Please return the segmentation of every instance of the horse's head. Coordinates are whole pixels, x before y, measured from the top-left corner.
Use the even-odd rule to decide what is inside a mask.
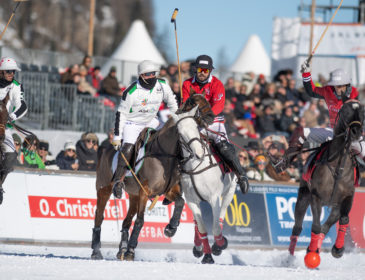
[[[209,103],[204,96],[205,95],[194,93],[196,92],[192,91],[190,93],[190,97],[182,104],[178,111],[179,113],[183,112],[187,112],[189,111],[197,105],[198,105],[198,109],[196,113],[195,117],[198,123],[199,127],[206,127],[213,123],[215,116],[213,112]]]
[[[8,93],[4,99],[0,101],[0,143],[2,143],[4,141],[5,137],[5,132],[6,124],[8,120],[8,111],[6,107],[6,105],[9,99],[9,96]]]
[[[359,139],[362,134],[364,117],[364,107],[356,100],[349,100],[344,103],[338,114],[338,120],[334,132],[335,135],[346,132],[348,128],[348,136],[350,140],[354,140]]]
[[[172,117],[175,123],[176,123],[177,129],[181,138],[181,142],[184,149],[191,153],[200,159],[204,156],[204,147],[201,140],[197,122],[194,117],[198,109],[198,105],[191,110],[187,112],[178,114],[172,114]]]

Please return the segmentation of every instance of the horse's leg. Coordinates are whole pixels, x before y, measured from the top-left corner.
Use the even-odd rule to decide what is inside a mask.
[[[138,239],[139,235],[144,223],[144,213],[146,205],[148,198],[142,189],[140,189],[137,206],[137,217],[134,224],[132,233],[128,242],[127,250],[124,255],[124,259],[129,261],[133,261],[134,260],[135,252],[135,248],[137,247],[138,243]]]
[[[216,197],[215,201],[211,204],[213,215],[213,229],[214,243],[212,247],[212,253],[217,256],[221,254],[222,250],[226,249],[228,245],[228,241],[227,240],[223,235],[222,233],[223,229],[223,220],[220,219],[221,210],[222,208],[221,206],[222,202],[220,197]]]
[[[295,223],[293,227],[292,232],[290,239],[290,244],[288,250],[290,254],[290,255],[294,255],[294,253],[298,238],[302,231],[302,226],[304,217],[307,209],[310,203],[311,195],[311,194],[306,184],[305,184],[301,186],[300,187],[298,191],[298,195],[294,213]]]
[[[129,235],[129,229],[132,223],[132,220],[134,216],[137,212],[139,196],[129,194],[129,208],[126,216],[124,220],[122,225],[121,236],[121,240],[119,246],[119,250],[117,254],[117,258],[123,260],[124,258],[124,253],[126,252],[128,243]]]
[[[202,218],[202,214],[199,206],[199,202],[195,203],[196,202],[191,202],[187,204],[189,205],[189,207],[192,211],[194,216],[195,230],[194,243],[193,252],[194,256],[198,258],[200,257],[204,254],[202,261],[203,264],[207,263],[211,264],[215,262],[214,261],[211,254],[212,253],[211,248],[209,244],[208,235]],[[188,197],[187,200],[189,200]]]
[[[91,257],[93,259],[103,259],[103,257],[100,250],[101,246],[100,238],[101,230],[101,225],[103,221],[104,217],[104,212],[106,204],[108,201],[110,197],[112,191],[112,187],[111,184],[107,186],[102,188],[100,188],[97,192],[97,207],[95,213],[94,225],[92,237],[92,243],[91,247],[93,250]]]
[[[168,237],[170,237],[174,236],[176,232],[180,222],[181,214],[185,204],[185,200],[182,197],[180,191],[180,186],[176,184],[166,195],[169,201],[175,201],[175,206],[174,211],[169,223],[165,228],[164,230],[164,234]]]
[[[349,217],[348,215],[352,207],[353,200],[353,196],[344,199],[341,205],[340,213],[339,226],[337,233],[337,236],[335,244],[333,245],[331,253],[332,253],[333,257],[338,258],[342,257],[345,248],[344,246],[345,236],[349,223]]]
[[[234,196],[236,188],[235,175],[231,173],[232,174],[226,174],[224,178],[224,184],[226,188],[222,195],[222,199],[221,206],[219,214],[219,226],[215,227],[220,229],[220,233],[216,235],[213,231],[215,242],[212,247],[213,253],[215,255],[220,255],[221,251],[227,248],[228,244],[228,240],[222,235],[224,219],[226,212],[226,211],[232,200]]]
[[[323,241],[325,236],[326,235],[321,232],[322,228],[320,222],[320,218],[322,209],[321,202],[320,198],[317,195],[311,194],[311,208],[313,217],[313,221],[311,231],[311,240],[309,245],[307,249],[307,251],[315,252],[319,253]],[[331,213],[332,214],[333,212],[333,207]]]

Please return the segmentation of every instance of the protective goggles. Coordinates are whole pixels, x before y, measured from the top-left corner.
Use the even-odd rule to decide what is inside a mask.
[[[205,73],[209,73],[210,71],[210,69],[198,67],[197,70],[198,73],[202,73],[201,72]]]
[[[10,74],[15,74],[15,70],[5,70],[4,69],[5,73]]]
[[[156,72],[149,72],[142,74],[147,77],[154,76],[156,75]]]

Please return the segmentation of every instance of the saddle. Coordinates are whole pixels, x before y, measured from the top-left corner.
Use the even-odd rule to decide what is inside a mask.
[[[218,150],[215,146],[213,141],[209,141],[208,143],[210,147],[212,154],[217,162],[217,163],[220,168],[223,175],[228,174],[226,173],[230,173],[233,171],[224,160],[222,156],[220,154]]]
[[[328,149],[329,145],[330,142],[325,142],[311,155],[310,155],[308,160],[306,164],[306,169],[304,173],[303,171],[302,178],[302,179],[308,183],[309,186],[311,183],[312,176],[314,171],[318,165],[324,163],[326,158],[329,151]],[[359,186],[359,175],[360,175],[358,162],[357,164],[357,161],[354,168],[354,186],[357,187]]]

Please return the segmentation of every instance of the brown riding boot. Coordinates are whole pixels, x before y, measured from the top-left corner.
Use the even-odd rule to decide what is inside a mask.
[[[304,135],[303,127],[299,127],[294,130],[292,135],[289,141],[289,146],[282,158],[278,160],[276,159],[270,154],[269,155],[270,160],[272,165],[277,173],[280,173],[285,171],[291,162],[295,159],[297,155],[301,150],[306,139]]]
[[[125,173],[127,169],[127,165],[125,161],[119,153],[118,157],[118,161],[117,168],[114,174],[112,179],[113,185],[113,193],[115,197],[119,199],[122,197],[123,189],[125,187],[124,183],[124,179]],[[120,151],[124,156],[128,162],[129,163],[132,157],[134,149],[134,144],[126,143],[122,146],[122,147]]]

